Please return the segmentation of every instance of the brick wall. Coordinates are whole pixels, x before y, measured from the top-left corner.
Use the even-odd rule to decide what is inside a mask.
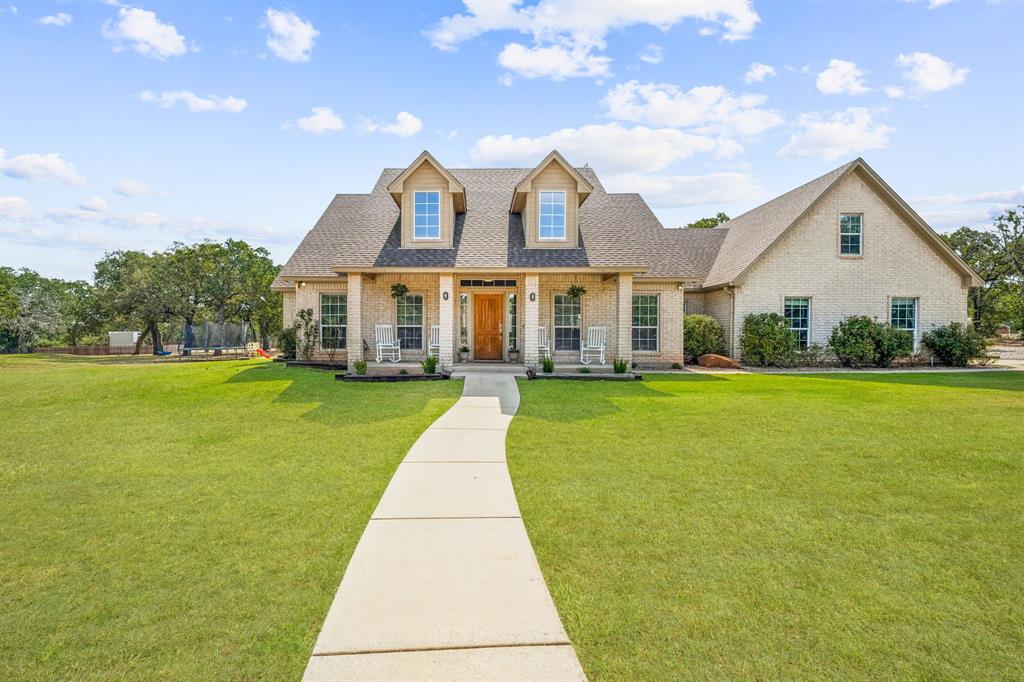
[[[428,273],[391,274],[378,274],[372,281],[365,274],[362,279],[363,296],[362,301],[362,327],[363,335],[372,356],[375,346],[375,337],[374,326],[378,324],[387,324],[395,326],[397,321],[397,311],[395,299],[391,297],[391,285],[403,282],[411,294],[422,294],[424,298],[423,343],[421,349],[402,349],[402,360],[421,360],[426,357],[430,325],[440,324],[439,313],[439,300],[440,296],[439,275]]]
[[[967,319],[967,289],[961,284],[961,275],[944,260],[857,174],[852,174],[831,191],[819,205],[788,232],[748,274],[737,289],[736,312],[737,329],[732,330],[733,347],[738,355],[739,327],[745,314],[768,311],[781,313],[785,296],[811,297],[811,343],[826,343],[834,325],[844,318],[854,314],[867,315],[888,322],[891,297],[919,298],[917,339],[933,327]],[[838,225],[840,213],[863,213],[863,257],[839,257]]]
[[[322,282],[309,281],[296,288],[294,292],[284,292],[284,322],[286,326],[294,322],[297,311],[305,309],[312,309],[315,318],[320,319],[320,293],[347,293],[347,281],[340,278],[336,281]],[[346,350],[339,350],[334,353],[333,357],[335,362],[344,362],[348,356]],[[315,359],[327,360],[330,355],[318,349],[314,354]],[[347,342],[351,348],[352,339],[350,334]]]

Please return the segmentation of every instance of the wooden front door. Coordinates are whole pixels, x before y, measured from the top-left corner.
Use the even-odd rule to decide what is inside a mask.
[[[473,319],[474,337],[474,360],[501,360],[503,356],[502,294],[475,294],[474,299],[474,315]]]

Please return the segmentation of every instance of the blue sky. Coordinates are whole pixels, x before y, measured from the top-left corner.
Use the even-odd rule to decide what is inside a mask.
[[[594,166],[609,191],[640,191],[668,227],[723,210],[732,216],[861,155],[938,230],[987,225],[992,212],[1020,202],[1024,175],[1024,4],[1017,2],[825,2],[578,3],[543,0],[538,2],[295,3],[19,3],[0,5],[0,263],[62,277],[87,278],[104,251],[120,248],[162,249],[175,240],[239,238],[267,247],[282,264],[336,192],[368,192],[382,167],[407,165],[424,148],[449,167],[533,165],[556,146],[574,163]]]

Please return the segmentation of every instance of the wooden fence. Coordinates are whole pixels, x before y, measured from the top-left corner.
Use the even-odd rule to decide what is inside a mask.
[[[32,348],[32,353],[49,354],[64,354],[90,356],[109,355],[130,355],[134,353],[134,345],[128,346],[109,346],[104,344],[45,347]],[[164,350],[175,354],[179,348],[179,344],[164,344]],[[139,352],[144,355],[152,353],[152,345],[144,345]]]

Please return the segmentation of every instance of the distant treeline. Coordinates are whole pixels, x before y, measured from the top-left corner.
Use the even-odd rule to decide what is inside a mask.
[[[203,242],[189,245],[177,242],[162,252],[118,251],[108,253],[95,265],[93,283],[44,277],[29,269],[0,268],[0,349],[4,352],[28,352],[32,347],[96,344],[106,344],[106,332],[113,330],[143,331],[134,351],[139,352],[145,346],[160,352],[163,342],[178,342],[185,324],[228,320],[246,322],[265,349],[270,347],[282,324],[281,296],[270,291],[270,285],[281,267],[274,264],[267,249],[230,239],[223,243]]]

